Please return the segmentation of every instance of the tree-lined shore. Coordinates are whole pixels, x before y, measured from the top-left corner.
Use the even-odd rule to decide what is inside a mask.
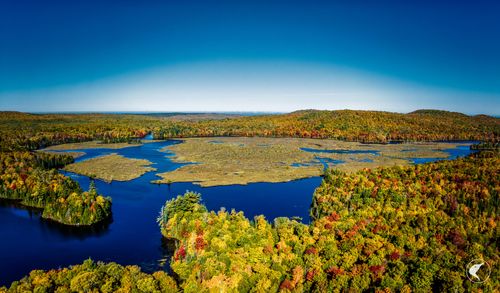
[[[482,151],[466,158],[404,167],[387,167],[348,173],[332,169],[325,173],[323,182],[312,195],[311,224],[306,225],[293,219],[279,218],[270,224],[262,215],[249,220],[239,211],[208,211],[201,201],[201,195],[190,192],[167,202],[158,219],[162,235],[176,240],[177,246],[170,264],[174,274],[169,277],[165,272],[143,273],[136,267],[87,261],[81,265],[46,272],[37,270],[1,291],[14,292],[28,291],[47,292],[100,291],[164,292],[182,290],[189,292],[213,290],[274,292],[333,291],[355,290],[360,291],[494,291],[500,288],[498,270],[493,270],[489,280],[481,286],[468,282],[463,273],[464,266],[472,257],[486,259],[492,267],[498,266],[499,212],[499,156],[500,119],[482,115],[474,116],[435,110],[422,110],[407,114],[367,111],[323,111],[307,110],[287,114],[199,119],[172,119],[163,116],[102,114],[30,114],[14,112],[0,112],[0,198],[19,201],[23,205],[43,209],[42,217],[68,225],[81,226],[92,225],[111,217],[111,199],[99,194],[92,184],[87,193],[73,180],[59,173],[58,169],[73,162],[73,157],[57,153],[47,154],[36,150],[58,144],[98,140],[97,144],[122,143],[136,144],[150,132],[157,139],[216,136],[243,136],[328,138],[369,143],[388,143],[393,141],[478,140],[483,142],[474,148]]]

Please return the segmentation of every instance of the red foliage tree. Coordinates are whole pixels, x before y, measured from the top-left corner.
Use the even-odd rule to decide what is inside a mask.
[[[390,259],[394,261],[395,260],[399,259],[401,256],[399,252],[395,251],[390,254]]]
[[[280,285],[280,290],[286,290],[284,289],[291,290],[292,290],[294,286],[293,285],[291,281],[287,279],[285,279]]]
[[[201,250],[205,248],[207,244],[206,243],[203,237],[203,236],[199,235],[201,236],[197,236],[195,243],[195,247],[197,250]]]
[[[181,246],[176,252],[174,256],[174,260],[176,261],[182,259],[184,259],[186,255],[186,251],[184,246]]]
[[[314,269],[309,271],[308,271],[306,275],[306,280],[308,281],[312,281],[314,278],[316,274],[316,270]]]

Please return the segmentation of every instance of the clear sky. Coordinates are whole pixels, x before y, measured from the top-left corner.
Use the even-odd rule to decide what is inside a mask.
[[[43,111],[288,111],[307,108],[326,109],[368,109],[406,112],[421,108],[443,109],[471,113],[500,114],[500,1],[280,1],[136,1],[130,0],[102,1],[44,1],[0,0],[0,110]]]

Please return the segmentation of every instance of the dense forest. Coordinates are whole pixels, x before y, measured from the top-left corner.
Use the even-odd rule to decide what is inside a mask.
[[[190,292],[220,291],[267,292],[339,292],[347,290],[385,292],[444,292],[494,292],[500,288],[499,270],[494,270],[486,283],[478,284],[467,281],[464,271],[465,264],[471,259],[479,257],[487,260],[493,269],[500,263],[498,247],[500,232],[498,224],[499,219],[500,154],[496,151],[484,151],[466,158],[406,167],[381,168],[348,174],[334,170],[328,170],[320,187],[315,192],[311,209],[312,224],[308,225],[286,218],[278,218],[271,224],[262,215],[250,220],[241,212],[221,210],[217,212],[208,210],[201,202],[201,194],[190,192],[169,201],[162,208],[158,221],[163,235],[177,243],[171,262],[172,278],[164,272],[145,274],[136,266],[123,267],[114,263],[95,263],[89,260],[80,265],[49,271],[35,270],[23,279],[0,291],[13,292],[87,292],[91,291],[112,292],[173,292],[179,290]]]
[[[287,114],[248,116],[223,116],[217,120],[216,116],[192,115],[182,119],[172,118],[176,116],[148,115],[98,114],[30,114],[15,112],[0,112],[0,150],[32,150],[55,144],[93,140],[99,140],[105,143],[118,142],[136,142],[151,131],[156,139],[203,136],[252,136],[330,138],[351,141],[386,143],[392,141],[466,140],[497,141],[500,137],[500,119],[484,115],[469,116],[459,113],[434,110],[421,110],[406,114],[386,112],[345,110],[331,111],[304,110]]]
[[[500,289],[500,276],[498,270],[493,270],[490,281],[479,286],[467,281],[463,270],[468,261],[478,257],[488,260],[491,267],[497,267],[500,261],[498,246],[500,231],[497,225],[500,219],[499,213],[500,159],[497,151],[466,158],[408,167],[383,168],[348,174],[334,170],[328,171],[322,184],[315,192],[311,209],[312,225],[306,225],[287,218],[277,218],[272,225],[259,215],[252,222],[240,212],[223,210],[210,212],[200,203],[201,195],[190,192],[167,202],[158,219],[163,236],[177,240],[177,248],[170,265],[179,279],[179,284],[187,293],[217,288],[224,291],[260,292],[293,291],[335,292],[349,290],[421,292],[465,292],[481,290],[488,292]]]
[[[437,291],[492,291],[500,289],[498,270],[494,270],[488,282],[479,286],[467,281],[464,275],[464,265],[474,257],[486,258],[492,267],[498,266],[499,215],[500,157],[497,149],[500,132],[500,119],[482,115],[474,116],[442,111],[422,110],[407,114],[366,111],[322,111],[308,110],[279,115],[266,115],[217,119],[173,119],[161,115],[63,114],[38,115],[13,112],[0,112],[0,198],[18,201],[24,205],[43,209],[42,217],[71,225],[90,225],[111,216],[111,199],[98,194],[93,184],[86,193],[72,180],[56,170],[73,161],[71,157],[34,151],[50,145],[99,139],[102,143],[123,142],[136,143],[148,133],[153,133],[156,139],[197,136],[267,136],[331,138],[353,141],[385,143],[395,141],[458,140],[480,140],[486,142],[476,148],[488,150],[467,158],[407,167],[384,168],[347,173],[329,169],[313,197],[310,226],[288,218],[279,218],[270,224],[262,215],[248,220],[241,211],[207,211],[199,194],[189,192],[166,203],[158,219],[162,234],[176,242],[176,249],[171,262],[172,278],[160,271],[151,275],[140,272],[138,268],[87,261],[81,265],[46,272],[35,271],[6,290],[14,292],[28,291],[51,292],[91,291],[162,292],[180,289],[188,292],[212,290],[247,291],[319,292],[353,290],[418,292]]]
[[[142,292],[146,293],[155,292],[159,293],[164,292],[166,293],[179,291],[174,280],[163,271],[159,271],[152,274],[147,274],[141,271],[138,266],[122,266],[115,263],[96,263],[91,260],[85,260],[83,264],[61,269],[47,271],[35,270],[21,280],[13,282],[9,289],[4,288],[0,288],[0,292],[101,292],[105,293],[112,292]]]
[[[126,115],[84,114],[31,114],[16,112],[0,112],[0,151],[27,150],[34,150],[53,145],[94,140],[99,140],[104,143],[123,142],[137,142],[139,138],[144,137],[153,123],[159,123],[161,120],[146,116]]]
[[[432,110],[421,110],[406,114],[372,111],[357,111],[351,110],[329,111],[305,110],[281,115],[267,115],[243,117],[232,119],[185,122],[165,125],[154,129],[154,137],[159,138],[190,136],[260,136],[283,137],[326,138],[363,142],[386,143],[392,141],[420,141],[443,140],[491,140],[500,138],[500,119],[483,115],[469,116],[460,113]]]

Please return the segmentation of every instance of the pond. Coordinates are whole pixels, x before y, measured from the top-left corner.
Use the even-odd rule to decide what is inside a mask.
[[[139,264],[145,272],[169,268],[168,264],[171,251],[163,240],[156,219],[162,205],[168,200],[188,190],[202,193],[203,202],[209,210],[218,210],[222,207],[242,211],[250,218],[263,213],[269,221],[282,216],[303,218],[303,222],[309,222],[309,207],[314,189],[321,183],[321,177],[316,177],[282,183],[254,183],[246,185],[217,186],[204,188],[191,183],[151,184],[151,181],[158,178],[155,174],[176,169],[182,165],[171,161],[168,157],[174,154],[158,151],[168,145],[182,143],[171,139],[170,141],[151,142],[136,146],[120,149],[92,149],[78,150],[87,153],[75,160],[80,161],[99,156],[115,153],[131,158],[148,159],[158,171],[149,172],[132,181],[107,183],[100,180],[95,181],[97,189],[101,193],[112,197],[113,205],[113,216],[112,220],[90,228],[81,229],[69,227],[41,219],[39,210],[22,208],[14,202],[0,201],[0,234],[3,238],[0,242],[0,286],[10,284],[13,280],[20,279],[34,269],[52,269],[80,263],[86,258],[103,261],[114,261],[124,265]],[[86,190],[91,180],[85,176],[61,171],[75,180]],[[462,156],[471,152],[467,146],[449,150],[450,157]],[[414,160],[415,164],[423,162]]]
[[[449,154],[448,158],[414,158],[410,160],[415,164],[419,164],[436,161],[447,159],[455,159],[459,157],[463,157],[466,156],[472,152],[476,152],[476,150],[470,150],[470,145],[460,145],[455,148],[442,150],[448,153]]]

